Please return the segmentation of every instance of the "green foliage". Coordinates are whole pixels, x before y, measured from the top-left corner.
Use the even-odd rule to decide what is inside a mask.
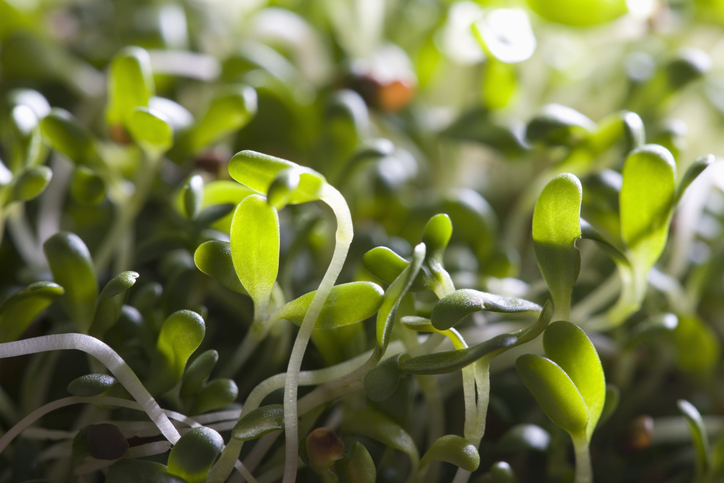
[[[480,457],[476,448],[462,437],[455,435],[445,435],[435,441],[423,456],[420,461],[420,465],[424,466],[434,461],[442,461],[454,464],[467,471],[471,472],[476,470],[480,463]]]
[[[232,437],[238,440],[245,441],[257,438],[272,431],[280,430],[284,429],[283,406],[279,404],[264,406],[255,409],[239,419],[232,431]]]
[[[56,299],[64,294],[65,290],[59,285],[52,282],[36,282],[15,293],[0,306],[0,343],[16,340],[42,311]]]
[[[168,458],[168,474],[177,475],[189,483],[201,483],[206,481],[206,477],[212,465],[223,448],[223,439],[219,433],[207,427],[191,428],[174,446]]]

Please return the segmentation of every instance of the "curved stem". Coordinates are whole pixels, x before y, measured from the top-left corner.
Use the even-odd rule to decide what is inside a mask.
[[[344,198],[332,185],[325,184],[322,189],[322,195],[320,199],[329,205],[337,218],[336,244],[330,264],[303,320],[293,347],[287,370],[287,378],[284,395],[284,414],[286,445],[286,456],[283,483],[290,483],[295,482],[298,462],[297,394],[298,390],[299,376],[302,360],[312,332],[329,293],[341,271],[353,237],[353,230],[351,214]]]
[[[93,356],[106,366],[116,378],[142,407],[152,421],[156,424],[163,435],[174,445],[180,438],[180,434],[154,399],[130,367],[119,355],[103,342],[93,337],[87,335],[74,333],[75,334],[60,334],[43,336],[0,344],[0,358],[12,357],[56,350],[80,350]]]

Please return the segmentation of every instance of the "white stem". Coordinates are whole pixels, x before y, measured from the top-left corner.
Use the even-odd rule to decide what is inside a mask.
[[[592,470],[588,442],[585,437],[583,438],[574,438],[573,443],[575,455],[576,465],[574,481],[576,483],[592,483],[593,481]]]
[[[303,320],[293,347],[287,370],[287,378],[284,395],[284,414],[286,445],[285,467],[283,483],[293,483],[296,478],[298,463],[297,395],[298,391],[299,374],[303,357],[310,338],[320,313],[333,286],[342,269],[345,260],[353,237],[353,230],[351,214],[344,198],[337,190],[330,185],[326,184],[322,187],[323,193],[320,199],[329,205],[337,218],[336,242],[334,252],[329,266]]]
[[[169,419],[129,366],[119,355],[103,342],[88,335],[74,333],[72,334],[60,334],[44,336],[0,344],[0,358],[12,357],[57,350],[79,350],[91,355],[103,363],[116,378],[142,407],[152,421],[156,424],[163,435],[174,445],[181,436]]]

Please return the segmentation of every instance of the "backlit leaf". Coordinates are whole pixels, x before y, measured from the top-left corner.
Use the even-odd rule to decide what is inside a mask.
[[[57,298],[64,294],[64,288],[52,282],[36,282],[15,293],[0,306],[0,343],[13,341],[17,339],[40,313]]]
[[[247,294],[238,277],[233,264],[230,243],[218,240],[210,240],[199,245],[194,254],[194,261],[197,267],[205,274],[213,278],[230,290],[243,294]]]
[[[366,252],[363,258],[363,262],[368,271],[385,283],[390,284],[397,278],[410,263],[390,249],[386,247],[376,247]],[[420,270],[411,285],[410,290],[415,291],[425,290],[431,288],[432,280],[425,275],[424,271]]]
[[[266,312],[272,289],[277,277],[279,261],[280,241],[279,222],[276,210],[265,201],[264,197],[257,195],[252,195],[247,197],[237,206],[232,221],[230,246],[233,265],[240,282],[253,299],[256,312],[254,316],[260,316]]]
[[[128,271],[119,274],[109,281],[99,295],[93,322],[90,333],[100,336],[113,325],[117,321],[128,290],[135,284],[139,276],[138,272]]]
[[[134,107],[147,107],[149,100],[154,94],[155,88],[151,68],[149,53],[140,47],[131,46],[123,49],[115,55],[111,63],[108,75],[108,94],[109,102],[106,115],[109,126],[122,125],[127,125]]]
[[[533,354],[526,354],[519,357],[516,361],[516,370],[526,386],[552,421],[575,437],[585,437],[588,423],[588,409],[586,403],[570,377],[554,362],[549,359]]]
[[[381,287],[371,282],[352,282],[335,286],[331,290],[316,322],[315,329],[329,329],[344,326],[362,321],[375,314],[382,304],[384,292]],[[301,324],[316,292],[312,291],[286,304],[273,313],[271,320],[286,319],[297,325]]]
[[[256,91],[250,87],[241,85],[230,85],[221,90],[211,102],[206,112],[188,134],[190,141],[190,151],[195,152],[217,141],[223,137],[240,129],[250,122],[256,113],[257,107],[257,98]]]
[[[45,166],[38,166],[24,169],[13,182],[13,189],[12,196],[14,200],[21,201],[28,201],[33,199],[40,195],[46,188],[52,177],[52,173],[51,169]]]
[[[627,13],[628,9],[625,0],[527,0],[528,6],[539,15],[549,21],[566,25],[581,27],[595,25],[609,22]]]
[[[171,148],[173,144],[173,137],[174,133],[169,119],[161,112],[155,109],[139,107],[132,110],[128,118],[128,129],[135,142],[140,145],[143,149],[154,152],[164,152]]]
[[[589,440],[601,414],[605,402],[606,390],[605,378],[599,357],[593,345],[582,329],[576,325],[566,321],[557,321],[549,325],[544,334],[543,341],[546,355],[562,369],[573,382],[584,400],[588,409],[588,419],[587,436]]]
[[[464,438],[457,435],[446,435],[437,439],[429,448],[420,461],[420,467],[436,461],[442,461],[453,464],[467,471],[472,472],[476,470],[480,463],[480,457],[477,448]]]

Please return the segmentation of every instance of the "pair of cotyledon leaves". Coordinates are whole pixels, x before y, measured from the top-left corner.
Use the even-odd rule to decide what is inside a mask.
[[[687,171],[679,185],[676,184],[676,166],[672,156],[665,148],[657,145],[644,145],[629,153],[623,168],[623,183],[619,194],[621,238],[624,246],[620,248],[602,237],[587,223],[580,218],[582,187],[580,181],[573,175],[568,173],[557,176],[546,185],[537,202],[533,217],[533,232],[534,246],[540,269],[547,283],[556,304],[569,304],[571,291],[580,270],[580,254],[574,243],[581,237],[595,240],[619,263],[630,267],[638,277],[645,277],[662,252],[667,240],[669,224],[674,208],[688,186],[714,160],[711,155],[698,158]]]

